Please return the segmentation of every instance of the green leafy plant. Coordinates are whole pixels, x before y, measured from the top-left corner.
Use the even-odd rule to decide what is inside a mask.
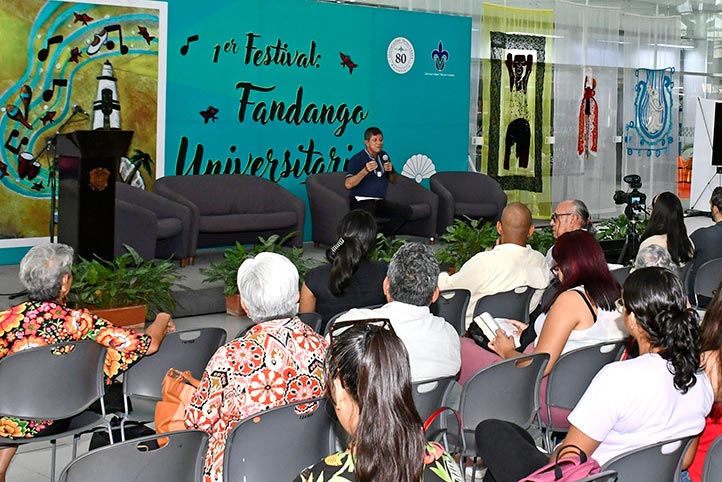
[[[300,282],[303,282],[306,272],[317,263],[313,259],[303,258],[303,248],[297,247],[287,248],[283,246],[286,242],[296,235],[296,232],[292,232],[282,237],[276,234],[272,235],[267,238],[259,237],[257,242],[252,247],[248,248],[237,242],[236,245],[225,250],[223,261],[211,263],[209,268],[201,268],[199,272],[205,276],[203,282],[210,283],[218,281],[224,282],[224,296],[231,296],[238,294],[237,279],[238,267],[248,258],[263,252],[278,253],[288,258],[297,268]]]
[[[377,233],[376,241],[376,245],[369,255],[370,259],[375,260],[380,260],[389,263],[394,254],[407,242],[405,240],[398,238],[388,238],[382,233]]]
[[[531,237],[527,241],[530,246],[535,250],[545,255],[549,248],[554,244],[554,240],[552,230],[550,226],[544,226],[546,227],[536,228]]]
[[[98,258],[91,260],[81,258],[73,268],[73,283],[68,298],[69,303],[76,307],[114,308],[138,305],[147,305],[150,320],[158,312],[172,312],[176,305],[170,289],[175,282],[184,277],[176,275],[176,264],[170,260],[154,260],[146,261],[131,247],[126,245],[127,253],[107,261]]]
[[[466,217],[462,219],[455,219],[453,224],[447,227],[446,232],[439,238],[445,243],[436,253],[437,258],[442,265],[448,266],[458,271],[464,263],[476,254],[494,245],[499,237],[495,225]]]
[[[599,241],[601,241],[625,239],[629,229],[630,223],[626,215],[622,214],[620,215],[601,222],[595,226],[596,228],[596,236]],[[637,221],[636,226],[636,230],[639,235],[643,233],[649,220],[645,218]]]

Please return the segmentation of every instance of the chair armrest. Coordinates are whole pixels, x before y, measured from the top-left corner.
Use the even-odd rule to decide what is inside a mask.
[[[116,198],[115,209],[115,222],[114,253],[116,256],[126,252],[124,244],[131,245],[145,260],[154,259],[157,240],[157,231],[158,221],[156,215],[151,211],[140,206]]]

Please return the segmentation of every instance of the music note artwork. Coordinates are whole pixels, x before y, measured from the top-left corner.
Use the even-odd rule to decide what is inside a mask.
[[[44,62],[48,58],[50,45],[52,45],[61,43],[65,38],[61,35],[57,35],[48,39],[45,47],[38,52],[37,57],[38,61]]]
[[[4,145],[7,150],[16,155],[19,155],[20,152],[23,151],[24,147],[28,145],[29,141],[27,137],[23,136],[16,147],[13,140],[19,137],[20,133],[17,129],[13,129],[11,132]]]
[[[53,79],[51,89],[45,90],[42,95],[42,97],[45,102],[49,102],[53,98],[55,91],[55,87],[67,87],[67,79]]]
[[[113,50],[115,47],[115,42],[109,38],[110,33],[114,32],[118,32],[118,41],[120,45],[120,49],[121,55],[126,55],[130,49],[124,44],[121,25],[117,24],[106,26],[99,34],[94,34],[94,38],[87,49],[87,54],[90,56],[94,55],[100,51],[104,45],[109,50]]]
[[[180,46],[180,52],[182,56],[188,55],[187,54],[191,43],[199,40],[199,35],[195,34],[188,37],[185,45]]]
[[[13,104],[7,104],[6,107],[6,115],[11,119],[19,122],[29,129],[33,129],[32,124],[28,120],[23,113],[18,107]]]

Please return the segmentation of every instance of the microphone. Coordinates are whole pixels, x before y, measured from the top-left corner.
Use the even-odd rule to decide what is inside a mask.
[[[78,104],[74,104],[72,109],[74,113],[81,114],[82,114],[87,117],[89,117],[89,114]]]
[[[385,152],[381,158],[382,160],[380,167],[381,171],[377,171],[377,177],[382,177],[386,172],[383,164],[389,161],[389,157]]]

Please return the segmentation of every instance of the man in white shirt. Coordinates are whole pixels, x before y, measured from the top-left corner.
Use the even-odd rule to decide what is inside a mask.
[[[337,321],[356,320],[374,318],[388,318],[396,333],[404,343],[409,355],[412,380],[414,382],[455,375],[459,372],[461,361],[459,336],[451,324],[431,313],[429,307],[439,296],[439,290],[437,286],[439,271],[438,263],[432,251],[428,246],[417,243],[408,243],[401,247],[393,257],[389,265],[383,287],[388,303],[378,309],[353,309],[339,317]]]
[[[513,203],[506,206],[496,227],[500,237],[497,244],[493,249],[478,253],[465,263],[458,272],[452,275],[441,273],[439,280],[439,290],[466,288],[472,292],[466,315],[466,328],[471,324],[475,305],[480,298],[489,295],[511,290],[523,286],[529,286],[539,291],[532,299],[530,308],[533,312],[541,297],[542,290],[547,287],[551,276],[544,256],[525,243],[534,230],[530,211],[523,203]]]
[[[553,237],[556,241],[562,234],[580,229],[592,232],[594,232],[588,209],[583,201],[579,200],[566,200],[558,203],[551,217],[550,221]],[[551,246],[546,254],[547,265],[551,268],[556,265],[552,255],[552,250],[553,246]]]

